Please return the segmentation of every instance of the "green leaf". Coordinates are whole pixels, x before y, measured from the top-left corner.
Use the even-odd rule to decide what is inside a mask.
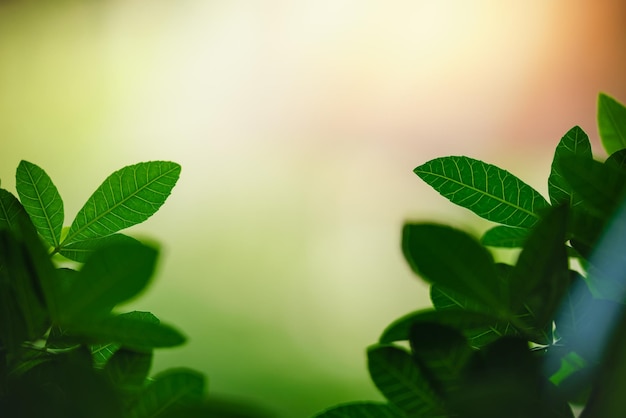
[[[60,243],[61,231],[63,227],[64,215],[63,202],[56,187],[45,171],[36,165],[26,161],[22,160],[18,166],[16,174],[16,188],[22,204],[29,216],[37,231],[44,239],[48,245],[54,248],[58,247]]]
[[[118,233],[104,237],[91,239],[89,240],[76,242],[63,247],[59,252],[63,256],[71,260],[83,263],[85,263],[90,255],[97,249],[103,247],[120,243],[139,243],[136,239],[126,235]]]
[[[157,250],[137,242],[119,242],[114,244],[98,248],[87,260],[77,278],[73,281],[71,289],[64,293],[60,305],[62,309],[62,316],[61,321],[65,323],[73,321],[73,317],[80,320],[85,316],[99,315],[110,311],[115,305],[128,300],[137,295],[148,283],[153,273],[158,253]]]
[[[406,413],[411,416],[427,417],[444,415],[442,408],[441,401],[410,354],[398,347],[386,345],[375,345],[368,348],[368,368],[372,379],[376,386],[391,403]]]
[[[154,381],[144,389],[140,396],[134,404],[132,404],[128,413],[128,418],[155,418],[166,412],[170,411],[176,408],[197,402],[201,399],[204,394],[205,386],[204,376],[194,371],[185,369],[174,369],[162,373],[156,376]]]
[[[601,93],[598,98],[598,111],[597,115],[599,132],[602,143],[607,153],[611,154],[622,149],[626,148],[626,107],[615,99],[605,94]]]
[[[613,212],[621,202],[625,188],[626,178],[626,172],[611,165],[604,164],[594,160],[572,156],[570,157],[561,159],[559,163],[561,174],[568,183],[573,191],[581,197],[583,205],[588,209],[594,211],[594,214],[607,218],[611,216]]]
[[[127,348],[137,350],[148,350],[153,348],[178,346],[185,342],[185,337],[175,328],[159,322],[157,318],[147,312],[138,312],[134,311],[126,314],[96,318],[86,318],[80,321],[74,322],[65,328],[67,339],[90,345],[114,343]]]
[[[93,358],[94,363],[94,367],[99,368],[103,368],[116,351],[121,348],[120,344],[114,343],[105,343],[103,344],[99,344],[91,345],[90,348]]]
[[[425,280],[433,284],[441,285],[456,291],[476,301],[498,310],[503,306],[507,305],[508,301],[503,301],[499,280],[492,255],[472,237],[462,231],[441,225],[431,224],[405,224],[403,229],[402,244],[403,253],[413,271]]]
[[[488,220],[506,225],[520,227],[532,227],[539,218],[539,212],[550,204],[534,189],[507,171],[481,161],[462,156],[452,156],[434,159],[418,167],[414,171],[418,176],[445,197],[454,203],[469,209],[478,215]]]
[[[75,242],[106,236],[142,222],[154,214],[163,205],[180,176],[181,166],[173,162],[163,161],[150,161],[125,167],[111,174],[98,188],[87,201],[74,220],[63,244],[65,245]]]
[[[481,239],[481,243],[486,246],[500,247],[505,248],[515,248],[522,247],[531,229],[524,228],[512,227],[502,225],[498,225],[485,232]]]
[[[510,275],[509,288],[511,307],[514,312],[520,312],[525,309],[532,314],[532,318],[524,318],[525,322],[530,324],[533,328],[540,329],[550,326],[555,311],[569,284],[568,256],[565,244],[568,219],[568,206],[558,206],[552,208],[531,232],[513,270]]]
[[[626,148],[621,150],[617,151],[609,156],[605,162],[605,164],[617,169],[626,170]]]
[[[591,144],[587,135],[580,127],[576,126],[564,135],[556,148],[551,168],[551,172],[548,181],[548,187],[551,204],[556,205],[566,203],[573,207],[579,205],[582,199],[573,191],[561,172],[560,160],[573,156],[577,156],[583,159],[592,160]]]
[[[390,324],[383,332],[379,339],[380,344],[386,344],[398,341],[409,340],[410,330],[413,324],[422,322],[433,323],[450,326],[463,331],[468,334],[481,330],[492,325],[497,319],[493,315],[480,312],[462,310],[458,309],[438,310],[427,309],[413,312],[403,316]]]
[[[118,350],[114,353],[106,364],[103,371],[115,387],[123,391],[134,391],[143,387],[151,367],[153,354],[152,351],[134,351],[123,348]]]
[[[458,390],[461,377],[465,366],[473,352],[466,338],[456,329],[436,323],[416,323],[411,327],[410,336],[410,344],[413,357],[429,379],[432,387],[436,388],[439,395],[445,398]]]
[[[398,411],[395,407],[379,402],[352,402],[335,406],[325,410],[315,415],[313,418],[405,418],[404,414]]]
[[[0,189],[0,229],[7,228],[14,228],[17,217],[27,214],[18,199],[9,192],[3,189]]]

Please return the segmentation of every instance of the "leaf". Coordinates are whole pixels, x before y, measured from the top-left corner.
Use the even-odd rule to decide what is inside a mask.
[[[573,191],[581,197],[584,205],[587,209],[592,210],[596,214],[606,218],[610,217],[621,201],[624,193],[626,180],[626,172],[616,168],[611,165],[607,165],[594,160],[572,156],[570,157],[561,159],[559,163],[561,173],[563,177],[568,183]]]
[[[461,377],[465,366],[473,352],[466,338],[456,329],[436,323],[423,323],[413,323],[410,333],[410,344],[413,357],[429,379],[432,387],[437,388],[437,393],[445,398],[458,390]]]
[[[94,363],[94,367],[99,368],[103,368],[108,361],[119,348],[120,350],[120,344],[114,343],[106,343],[100,344],[91,345],[90,348],[93,358]]]
[[[504,300],[500,290],[500,284],[492,255],[472,237],[462,231],[441,225],[431,224],[405,224],[402,237],[402,249],[405,257],[414,272],[428,282],[444,286],[463,294],[467,297],[496,309],[508,303]]]
[[[69,324],[65,329],[68,339],[73,339],[74,341],[91,345],[113,343],[135,350],[148,350],[153,348],[178,346],[185,342],[185,337],[173,327],[160,323],[155,316],[147,312],[131,312],[126,314],[96,318],[89,318]]]
[[[9,192],[3,189],[0,189],[0,229],[7,228],[14,228],[17,217],[27,214],[18,199]]]
[[[486,246],[500,247],[505,248],[513,248],[522,247],[531,229],[524,228],[512,227],[502,225],[498,225],[485,232],[481,239],[481,243]]]
[[[442,195],[454,203],[469,209],[479,216],[491,221],[511,226],[531,228],[539,218],[539,212],[550,204],[534,189],[507,171],[481,161],[466,157],[452,156],[434,159],[418,167],[414,171],[418,176]]]
[[[556,205],[566,203],[573,207],[581,203],[581,197],[574,192],[562,174],[560,163],[562,159],[573,156],[577,156],[583,159],[592,160],[591,144],[587,135],[580,127],[576,126],[564,135],[556,148],[551,168],[551,172],[548,181],[548,187],[551,204]]]
[[[111,174],[96,190],[77,214],[63,243],[64,246],[76,242],[106,236],[142,222],[154,214],[163,205],[180,176],[181,166],[173,162],[163,161],[150,161],[125,167]]]
[[[174,369],[162,373],[156,376],[154,381],[144,389],[140,396],[134,404],[132,404],[128,413],[128,418],[155,418],[168,411],[187,404],[197,402],[202,398],[205,388],[205,382],[204,378],[201,374],[191,370],[183,369]]]
[[[85,263],[90,255],[97,249],[103,247],[120,243],[140,243],[137,240],[129,236],[122,234],[115,234],[104,237],[91,239],[89,240],[76,242],[63,247],[58,253],[71,260],[83,263]]]
[[[24,208],[29,215],[38,232],[44,239],[48,245],[57,249],[60,243],[61,231],[63,227],[64,215],[63,202],[56,187],[45,171],[36,165],[26,161],[22,160],[18,166],[16,174],[16,188],[22,204]]]
[[[313,418],[404,418],[405,416],[394,407],[380,402],[352,402],[334,406],[315,415]]]
[[[622,149],[626,148],[626,107],[615,99],[605,94],[601,93],[598,98],[598,111],[597,115],[599,132],[602,144],[608,154],[612,154]]]
[[[134,391],[140,389],[144,385],[151,367],[153,354],[152,351],[134,351],[123,348],[116,351],[111,357],[104,367],[104,373],[115,387],[123,391]]]
[[[386,345],[375,345],[368,348],[368,368],[372,379],[376,386],[390,402],[410,416],[430,417],[443,415],[441,401],[411,356],[405,351],[397,347]]]
[[[379,339],[380,344],[386,344],[398,341],[409,340],[410,334],[410,330],[413,324],[426,322],[439,324],[452,327],[461,330],[467,334],[471,334],[490,326],[498,320],[493,315],[479,312],[458,309],[438,310],[427,309],[413,312],[406,315],[396,320],[386,327]]]
[[[511,309],[515,312],[520,312],[526,309],[532,316],[523,320],[536,329],[543,329],[550,326],[555,311],[569,284],[568,256],[565,244],[568,219],[568,206],[558,206],[552,208],[538,224],[533,229],[511,273],[508,284],[511,303]]]
[[[109,312],[115,305],[128,300],[137,295],[148,283],[153,273],[158,253],[157,250],[137,242],[119,242],[114,244],[101,247],[94,251],[84,265],[77,278],[73,281],[71,289],[63,295],[60,305],[62,309],[62,322],[67,323],[76,319],[80,320],[85,316],[93,316]]]
[[[617,151],[609,156],[605,162],[605,164],[617,169],[626,170],[626,149],[622,149]]]

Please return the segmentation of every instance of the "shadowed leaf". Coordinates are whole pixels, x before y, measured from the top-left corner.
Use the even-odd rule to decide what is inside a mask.
[[[387,404],[376,402],[352,402],[338,405],[316,414],[313,418],[403,418],[407,416],[400,412],[394,407]]]
[[[9,192],[3,189],[0,189],[0,229],[7,228],[14,228],[17,217],[23,215],[27,215],[23,207],[17,198]]]
[[[119,243],[138,243],[137,240],[129,236],[122,234],[114,234],[105,237],[76,242],[63,247],[58,253],[71,260],[83,263],[85,263],[90,255],[97,249],[103,247]]]
[[[492,228],[485,232],[481,239],[481,243],[486,246],[489,246],[505,248],[515,248],[522,247],[531,229],[524,228],[512,227],[501,225]]]
[[[581,197],[574,192],[569,184],[562,174],[560,164],[561,160],[573,156],[578,156],[583,159],[592,160],[591,144],[587,135],[580,127],[576,126],[566,133],[557,146],[555,152],[548,181],[548,187],[551,203],[555,205],[566,203],[573,207],[581,203]]]

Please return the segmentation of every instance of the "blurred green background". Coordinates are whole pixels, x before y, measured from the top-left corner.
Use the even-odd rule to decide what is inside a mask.
[[[590,133],[596,154],[601,156],[595,125],[596,96],[602,90],[626,102],[626,7],[622,1],[395,0],[383,2],[348,0],[287,1],[199,0],[0,1],[0,176],[4,188],[14,191],[14,171],[21,158],[39,164],[51,175],[65,201],[66,225],[105,176],[126,164],[157,159],[174,160],[183,166],[182,176],[170,199],[156,216],[128,233],[160,242],[163,251],[158,275],[149,291],[127,308],[149,310],[183,330],[190,340],[185,347],[157,352],[155,371],[174,366],[191,366],[210,376],[210,391],[266,407],[280,417],[305,417],[338,402],[381,399],[366,374],[364,350],[394,318],[429,304],[427,287],[412,276],[399,253],[400,228],[405,219],[443,220],[479,233],[486,226],[469,213],[446,202],[411,173],[413,168],[436,156],[464,154],[502,166],[544,192],[553,147],[567,130],[577,124]]]

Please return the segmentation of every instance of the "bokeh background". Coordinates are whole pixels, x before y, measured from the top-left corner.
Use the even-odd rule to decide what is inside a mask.
[[[65,201],[66,225],[106,175],[127,164],[156,159],[176,160],[184,167],[181,178],[168,202],[153,218],[127,232],[159,242],[163,251],[158,275],[148,292],[127,308],[151,310],[163,320],[179,326],[190,339],[185,347],[157,352],[154,368],[189,366],[210,376],[210,392],[259,405],[283,418],[305,417],[338,402],[381,399],[366,374],[364,350],[394,318],[429,304],[427,287],[411,274],[399,252],[400,229],[405,219],[445,221],[478,233],[486,227],[471,214],[448,203],[417,178],[411,170],[429,159],[446,155],[467,155],[505,167],[544,193],[552,152],[561,135],[577,123],[590,135],[596,155],[602,158],[595,121],[597,93],[605,92],[626,103],[626,3],[620,0],[537,0],[515,1],[491,0],[321,0],[309,1],[199,0],[0,1],[0,177],[4,188],[14,191],[14,171],[21,158],[36,163],[49,172]]]

